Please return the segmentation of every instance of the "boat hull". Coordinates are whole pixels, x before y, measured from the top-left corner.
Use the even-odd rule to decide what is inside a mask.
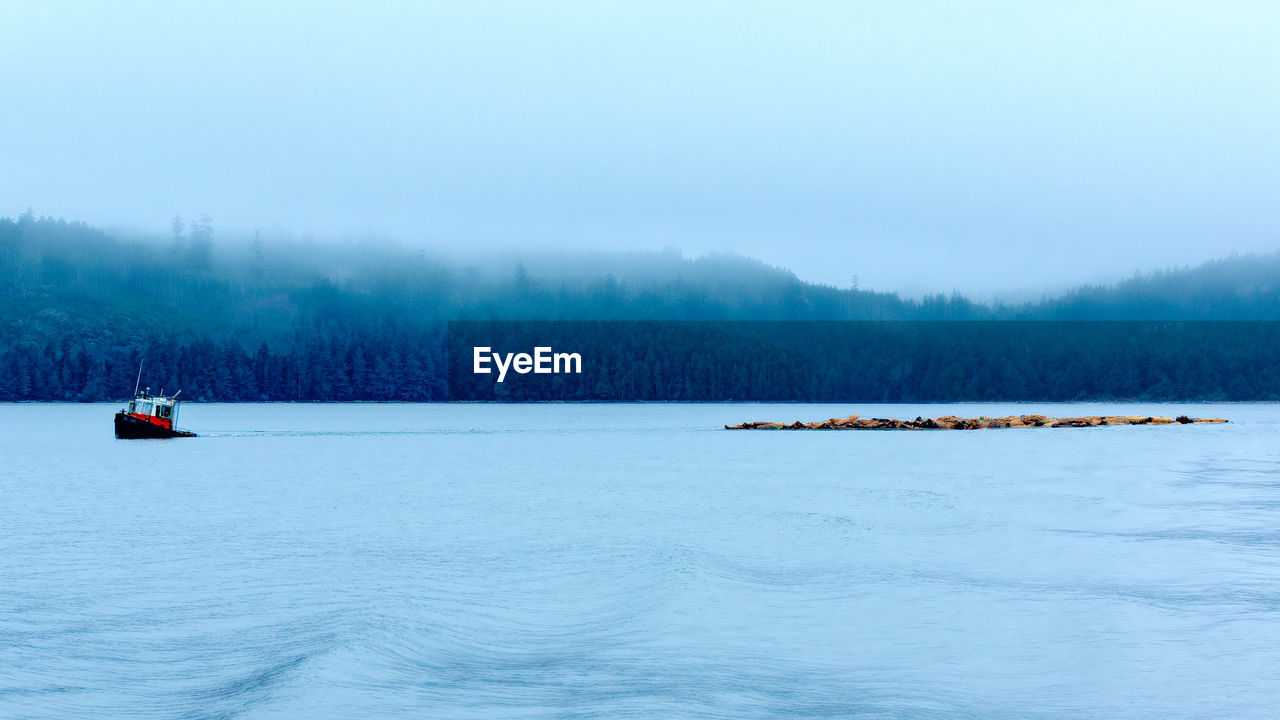
[[[154,439],[184,437],[196,437],[195,433],[182,430],[165,428],[130,416],[122,412],[118,412],[115,416],[114,424],[116,437],[122,439]]]

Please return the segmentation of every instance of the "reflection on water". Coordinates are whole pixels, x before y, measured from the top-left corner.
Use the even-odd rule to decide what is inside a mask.
[[[1231,425],[912,433],[732,433],[717,428],[749,419],[810,419],[848,415],[1179,414],[1177,407],[488,405],[190,405],[183,418],[202,438],[170,441],[117,441],[110,437],[113,406],[0,405],[6,431],[0,444],[0,712],[0,717],[776,717],[1268,717],[1280,703],[1273,672],[1280,664],[1280,406],[1196,406],[1192,414],[1230,417]]]

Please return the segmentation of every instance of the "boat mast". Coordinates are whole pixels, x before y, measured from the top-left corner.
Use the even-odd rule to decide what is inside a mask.
[[[134,395],[136,399],[138,392],[138,388],[140,384],[140,378],[142,370],[143,364],[144,359],[140,359],[139,369],[136,381],[135,382],[135,390]]]

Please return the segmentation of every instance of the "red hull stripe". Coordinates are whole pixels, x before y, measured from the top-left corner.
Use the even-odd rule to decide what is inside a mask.
[[[134,413],[128,413],[129,416],[138,420],[159,426],[166,429],[172,429],[172,421],[155,416],[151,416]]]

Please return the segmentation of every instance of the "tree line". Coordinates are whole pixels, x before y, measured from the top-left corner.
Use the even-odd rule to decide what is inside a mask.
[[[285,352],[273,352],[264,343],[250,352],[234,340],[216,342],[206,337],[185,344],[169,338],[135,345],[104,347],[67,340],[42,345],[27,343],[11,346],[0,356],[0,401],[96,401],[131,397],[139,369],[145,385],[154,393],[183,391],[183,399],[202,401],[438,401],[448,399],[442,342],[438,335],[427,333],[415,336],[336,332],[314,335]]]
[[[450,398],[600,400],[691,400],[1275,399],[1276,338],[1263,323],[1217,323],[1164,336],[1141,325],[1086,336],[1052,323],[1014,332],[1008,321],[1087,320],[1280,320],[1280,255],[1225,258],[1197,268],[1138,276],[1114,286],[1080,288],[1058,297],[1019,305],[983,304],[955,294],[906,299],[895,294],[804,283],[787,271],[733,255],[689,259],[672,252],[592,256],[465,263],[390,244],[326,244],[261,236],[215,242],[214,219],[175,220],[166,236],[124,235],[30,213],[0,222],[0,400],[101,400],[127,397],[142,360],[145,384],[199,400],[442,400]],[[567,340],[595,352],[582,378],[559,378],[545,389],[521,382],[481,388],[451,374],[448,322],[460,320],[579,321],[671,321],[659,332],[611,334],[606,325],[585,323]],[[769,332],[741,331],[759,320],[773,323]]]
[[[879,402],[1174,400],[1280,400],[1280,323],[1274,322],[692,322],[451,323],[449,335],[449,386],[453,399],[515,401],[579,400]],[[502,353],[529,352],[537,343],[582,354],[582,374],[508,374],[503,382],[473,372],[471,348],[481,345]]]

